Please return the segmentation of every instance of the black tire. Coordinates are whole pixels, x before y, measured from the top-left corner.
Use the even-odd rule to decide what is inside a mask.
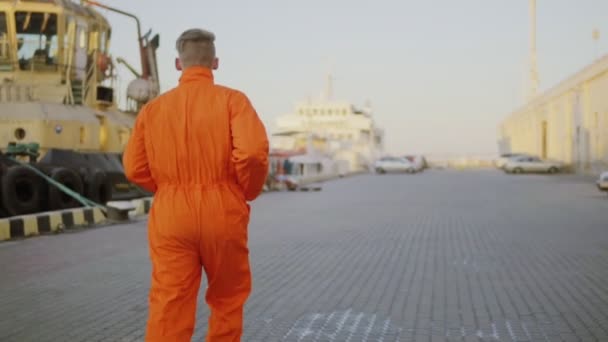
[[[23,166],[17,165],[7,169],[6,173],[2,176],[1,185],[2,203],[7,215],[12,216],[31,214],[42,211],[42,200],[45,188],[45,181],[33,171]]]
[[[549,174],[554,174],[558,172],[559,170],[555,167],[551,167],[548,171]]]
[[[517,174],[521,174],[523,173],[523,169],[521,168],[515,168],[513,171],[513,173]]]
[[[84,178],[85,197],[97,203],[104,205],[112,199],[112,185],[109,180],[105,172],[98,170],[93,170],[87,173]]]
[[[0,181],[0,218],[3,218],[8,216],[5,209],[4,208],[2,198],[2,182]],[[0,180],[4,173],[2,166],[0,166]],[[0,153],[1,155],[1,151]]]
[[[382,168],[378,168],[377,167],[376,172],[380,174],[384,174],[387,172]]]
[[[78,173],[70,169],[59,167],[53,169],[50,174],[51,178],[69,188],[73,191],[81,195],[83,194],[84,186],[81,178]],[[73,208],[81,206],[80,202],[71,196],[65,193],[58,188],[52,185],[49,185],[48,194],[48,205],[50,210],[59,210]]]

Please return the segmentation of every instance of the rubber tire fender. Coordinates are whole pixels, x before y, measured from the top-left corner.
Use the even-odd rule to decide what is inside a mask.
[[[109,180],[106,173],[100,170],[92,170],[86,174],[84,178],[85,196],[89,199],[97,203],[104,205],[112,199],[112,185]]]
[[[81,178],[76,171],[62,167],[52,168],[50,173],[50,177],[57,182],[58,182],[69,188],[73,191],[81,195],[84,193],[84,186]],[[80,207],[81,203],[74,198],[68,195],[55,186],[53,185],[49,185],[48,194],[48,205],[50,210],[59,210]]]
[[[1,195],[3,207],[8,215],[11,216],[30,214],[42,211],[42,200],[46,185],[43,179],[33,171],[21,165],[16,165],[8,168],[0,181]]]
[[[7,212],[5,208],[4,208],[2,196],[2,185],[0,180],[0,218],[4,218],[10,216]]]

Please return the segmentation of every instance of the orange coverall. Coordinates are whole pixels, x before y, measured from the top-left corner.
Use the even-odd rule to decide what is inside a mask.
[[[148,235],[152,267],[152,282],[149,297],[149,313],[145,340],[163,342],[190,341],[194,330],[197,299],[201,278],[201,267],[209,280],[205,298],[211,310],[207,342],[240,341],[243,323],[243,307],[251,290],[247,226],[249,222],[250,207],[247,201],[253,200],[261,193],[268,171],[268,140],[265,128],[247,97],[241,92],[214,84],[212,70],[201,67],[192,67],[183,71],[179,86],[151,101],[141,110],[124,154],[123,161],[126,175],[129,180],[154,193],[154,202],[149,219]]]

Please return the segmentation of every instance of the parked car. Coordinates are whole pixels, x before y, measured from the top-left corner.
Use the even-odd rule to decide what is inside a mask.
[[[601,191],[608,192],[608,170],[607,172],[603,172],[599,177],[596,183],[599,190]]]
[[[521,153],[506,153],[508,154],[503,154],[493,162],[498,169],[503,169],[509,160],[514,158],[521,157],[531,157],[533,156],[529,155]]]
[[[399,172],[411,173],[415,173],[416,171],[415,165],[413,164],[405,158],[385,157],[380,159],[375,162],[374,167],[376,172],[381,174]]]
[[[555,161],[544,160],[537,157],[531,156],[520,156],[509,159],[503,168],[507,173],[548,173],[552,174],[560,172],[563,168],[563,164]]]

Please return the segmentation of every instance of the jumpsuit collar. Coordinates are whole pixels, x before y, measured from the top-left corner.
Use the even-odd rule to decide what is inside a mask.
[[[213,74],[211,69],[205,67],[197,66],[193,66],[183,70],[182,74],[179,80],[180,84],[188,82],[196,81],[200,81],[213,82],[214,78]]]

